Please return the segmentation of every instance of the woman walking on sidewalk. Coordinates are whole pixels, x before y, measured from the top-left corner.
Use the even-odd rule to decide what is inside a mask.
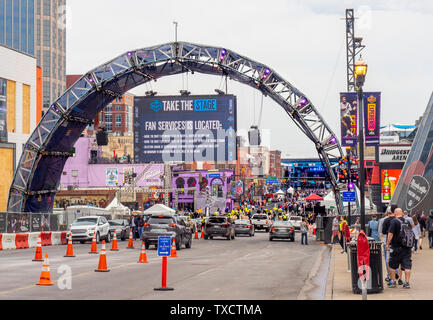
[[[301,244],[304,245],[304,238],[305,240],[305,245],[308,245],[308,226],[305,218],[304,217],[301,223],[300,229],[301,233]]]
[[[414,248],[414,252],[417,252],[418,247],[418,243],[422,244],[421,243],[420,239],[422,239],[421,236],[421,230],[420,225],[419,223],[416,215],[412,215],[414,216],[412,218],[414,222],[414,226],[412,229],[414,233],[415,237]]]

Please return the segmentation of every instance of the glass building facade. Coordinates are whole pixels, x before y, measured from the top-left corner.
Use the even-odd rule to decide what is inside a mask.
[[[35,55],[37,59],[37,63],[42,69],[42,95],[43,111],[46,111],[50,104],[56,100],[66,89],[66,0],[34,0],[35,8]]]
[[[35,41],[34,43],[35,27],[34,19],[35,17],[34,6],[35,0],[0,0],[0,43],[9,47],[28,54],[33,55],[35,54]]]

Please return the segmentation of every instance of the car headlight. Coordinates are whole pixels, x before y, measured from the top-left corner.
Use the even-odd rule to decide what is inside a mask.
[[[88,231],[93,231],[97,228],[95,227],[92,227],[88,228]]]

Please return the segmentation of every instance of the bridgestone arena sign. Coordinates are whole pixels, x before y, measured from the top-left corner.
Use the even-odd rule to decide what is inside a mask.
[[[411,146],[390,146],[386,147],[380,147],[379,150],[379,161],[382,163],[391,163],[402,162],[404,163],[407,159],[408,156],[411,149]]]
[[[219,95],[215,96],[158,96],[134,97],[134,155],[136,163],[179,161],[185,162],[202,161],[231,161],[236,160],[236,132],[237,128],[236,115],[236,97],[232,95]]]

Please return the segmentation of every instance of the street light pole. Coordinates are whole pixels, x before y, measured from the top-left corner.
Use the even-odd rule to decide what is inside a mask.
[[[363,90],[361,85],[358,89],[358,103],[359,117],[358,121],[359,131],[359,141],[360,171],[359,175],[360,195],[360,214],[361,230],[365,231],[365,179],[364,156],[364,130],[363,107]]]
[[[360,201],[360,210],[361,230],[366,231],[365,228],[365,180],[364,147],[364,126],[363,103],[363,85],[365,80],[365,76],[367,72],[367,65],[361,58],[355,65],[355,71],[356,87],[358,95],[358,116],[359,139],[359,163],[360,161],[359,173]]]

